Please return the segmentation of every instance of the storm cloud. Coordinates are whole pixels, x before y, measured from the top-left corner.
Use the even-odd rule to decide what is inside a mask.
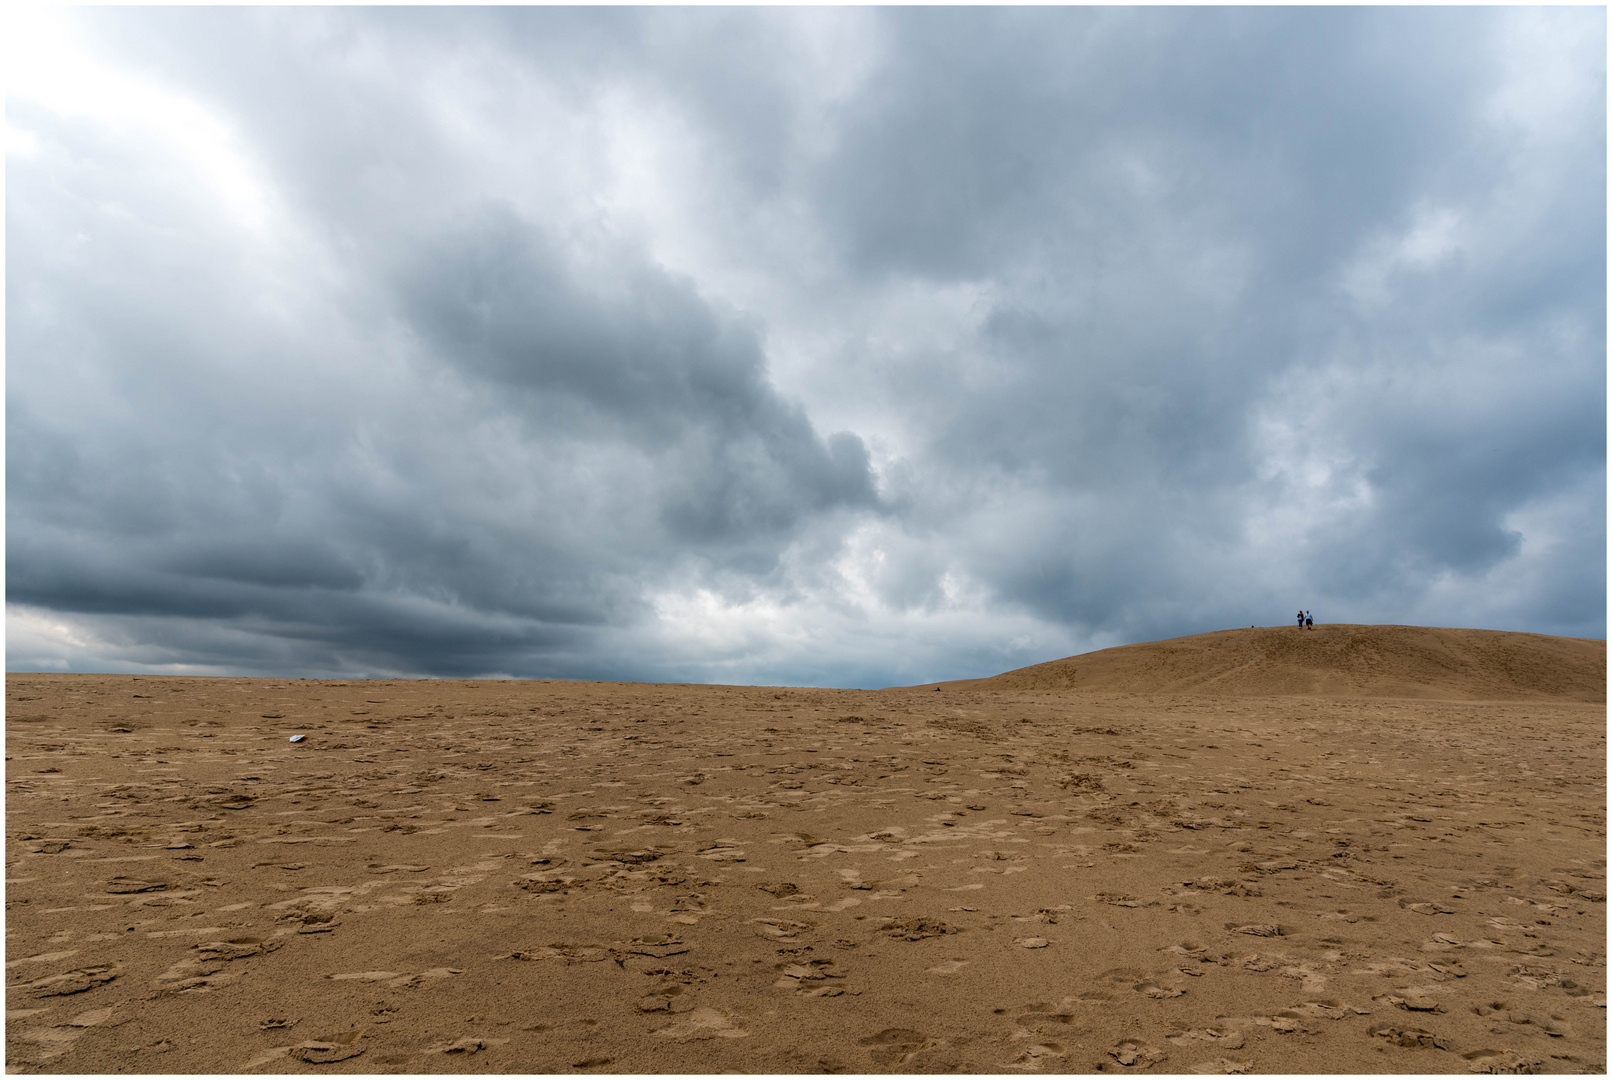
[[[7,102],[7,661],[10,669],[310,675],[494,675],[870,686],[979,675],[1106,645],[1287,620],[1302,605],[1323,621],[1454,625],[1605,637],[1605,11],[1598,9],[112,9],[38,11],[25,23]]]

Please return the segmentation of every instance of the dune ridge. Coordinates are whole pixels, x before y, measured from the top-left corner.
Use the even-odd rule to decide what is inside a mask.
[[[940,685],[981,690],[1063,690],[1147,693],[1207,693],[1219,695],[1304,695],[1351,698],[1519,701],[1523,700],[1600,701],[1606,697],[1606,646],[1604,641],[1495,630],[1349,624],[1318,626],[1312,631],[1291,626],[1226,630],[1161,641],[1123,646],[1041,663],[983,679],[960,680]]]

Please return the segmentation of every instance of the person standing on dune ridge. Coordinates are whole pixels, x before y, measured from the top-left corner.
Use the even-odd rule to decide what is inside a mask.
[[[1301,609],[1297,615],[1297,621],[1298,627],[1302,629],[1304,627],[1305,615],[1304,611]]]
[[[1306,611],[1304,614],[1304,620],[1305,628],[1308,629],[1313,630],[1313,617],[1310,611]]]

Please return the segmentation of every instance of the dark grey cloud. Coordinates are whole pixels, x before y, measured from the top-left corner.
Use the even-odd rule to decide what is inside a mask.
[[[1086,648],[1285,618],[1300,603],[1330,620],[1419,622],[1605,636],[1605,17],[1594,9],[176,9],[42,13],[8,107],[8,662],[15,668],[547,676],[880,684],[985,673]]]
[[[754,331],[735,319],[719,320],[689,282],[675,280],[652,266],[627,265],[614,305],[580,289],[549,240],[509,213],[491,207],[424,250],[398,291],[411,325],[445,362],[516,397],[518,414],[536,437],[577,437],[636,447],[673,466],[657,473],[668,497],[659,517],[675,543],[700,547],[731,541],[789,535],[801,519],[837,507],[876,508],[866,449],[855,435],[841,432],[824,442],[799,406],[783,401],[767,381],[763,351]]]

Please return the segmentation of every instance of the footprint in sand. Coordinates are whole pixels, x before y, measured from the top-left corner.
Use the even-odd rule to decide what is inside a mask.
[[[778,882],[776,883],[757,883],[754,887],[779,899],[801,894],[799,887],[794,882]]]
[[[525,875],[512,883],[518,888],[531,893],[560,893],[568,891],[576,882],[576,877],[552,871],[546,871],[535,874]]]
[[[84,1032],[64,1027],[48,1027],[16,1029],[8,1026],[8,1037],[21,1042],[34,1044],[31,1048],[18,1053],[8,1048],[7,1065],[13,1067],[18,1064],[44,1064],[67,1053]]]
[[[1556,1014],[1532,1013],[1514,1011],[1503,1003],[1495,1002],[1474,1007],[1472,1012],[1487,1019],[1535,1028],[1552,1037],[1561,1038],[1571,1034],[1571,1029],[1564,1017]],[[1503,1028],[1495,1027],[1490,1030],[1495,1033],[1504,1032]]]
[[[342,925],[332,912],[307,911],[294,913],[284,918],[293,924],[294,933],[306,935],[310,934],[331,933]]]
[[[127,878],[117,878],[106,883],[104,891],[111,894],[123,895],[162,891],[171,887],[170,883]]]
[[[1544,1064],[1540,1058],[1528,1056],[1513,1050],[1499,1050],[1481,1049],[1461,1055],[1469,1064],[1469,1072],[1479,1074],[1506,1074],[1529,1075],[1538,1073]]]
[[[666,1012],[672,1014],[679,1014],[692,1011],[695,1005],[688,993],[688,987],[678,982],[661,985],[638,1002],[637,1007],[640,1012]]]
[[[361,1032],[346,1032],[324,1039],[310,1040],[289,1048],[290,1056],[310,1064],[328,1064],[353,1058],[365,1053],[365,1048],[356,1044],[362,1036]]]
[[[493,958],[499,960],[508,959],[522,961],[562,960],[567,964],[591,962],[602,962],[610,957],[606,949],[588,946],[561,945],[533,947]]]
[[[241,973],[224,971],[225,962],[218,960],[204,960],[196,956],[190,956],[180,960],[158,975],[155,981],[160,989],[175,992],[206,993],[235,980]]]
[[[870,1056],[875,1064],[887,1070],[904,1063],[917,1053],[934,1044],[924,1034],[913,1029],[899,1028],[888,1028],[858,1040],[859,1045],[870,1047]]]
[[[714,1038],[737,1038],[748,1037],[750,1033],[738,1027],[734,1022],[732,1014],[715,1008],[702,1007],[694,1010],[684,1022],[655,1030],[654,1035],[673,1039],[679,1042],[701,1041]]]
[[[1107,1050],[1107,1054],[1122,1066],[1131,1067],[1139,1066],[1148,1067],[1161,1063],[1167,1059],[1167,1054],[1159,1048],[1138,1039],[1128,1038],[1120,1041]]]
[[[1126,967],[1109,969],[1102,972],[1096,977],[1098,982],[1114,987],[1128,987],[1147,977],[1147,972],[1140,969]]]
[[[468,1036],[460,1038],[449,1044],[430,1047],[425,1052],[430,1054],[439,1053],[469,1057],[483,1050],[508,1043],[511,1039],[480,1036]]]
[[[1133,908],[1157,906],[1159,901],[1144,901],[1129,895],[1116,893],[1102,892],[1090,897],[1095,901],[1117,907]]]
[[[418,986],[429,980],[443,979],[463,973],[464,969],[434,968],[415,974],[380,970],[350,973],[331,974],[325,977],[333,981],[355,981],[369,983],[384,983],[389,987],[396,988]]]
[[[827,980],[844,979],[842,974],[829,970],[836,962],[827,958],[800,963],[788,963],[777,965],[780,974],[773,987],[796,991],[806,996],[838,996],[844,992],[842,987],[827,984]]]
[[[1371,1010],[1349,1006],[1334,1000],[1325,999],[1313,1001],[1307,1001],[1291,1010],[1302,1016],[1314,1018],[1341,1019],[1350,1015],[1369,1015]]]
[[[84,1012],[65,1022],[68,1027],[84,1028],[100,1026],[106,1023],[115,1011],[116,1005]]]
[[[1380,1001],[1400,1009],[1413,1012],[1439,1013],[1444,1011],[1441,1003],[1427,993],[1430,988],[1422,987],[1397,988],[1393,993],[1374,996],[1373,1001]]]
[[[621,955],[633,955],[657,958],[663,958],[690,952],[688,947],[678,936],[667,934],[659,934],[615,942],[610,947],[610,952]]]
[[[1146,997],[1157,1000],[1171,999],[1183,996],[1187,992],[1183,989],[1178,987],[1163,986],[1151,979],[1144,979],[1133,984],[1132,989]]]
[[[167,938],[182,937],[212,939],[227,932],[225,927],[212,926],[208,927],[198,927],[166,931],[148,931],[145,936],[149,939],[156,940]]]
[[[606,861],[620,863],[624,865],[635,866],[649,864],[674,853],[672,848],[641,848],[621,851],[594,851],[594,857]]]
[[[963,930],[941,920],[925,917],[917,917],[900,920],[890,920],[881,926],[880,931],[898,940],[915,941],[959,933]]]
[[[120,970],[115,964],[82,968],[41,978],[23,985],[31,997],[41,998],[79,994],[119,978]]]
[[[1280,925],[1267,923],[1253,924],[1226,923],[1224,928],[1233,933],[1259,937],[1276,937],[1285,936],[1284,930]]]
[[[1241,1031],[1232,1028],[1217,1027],[1185,1031],[1168,1037],[1168,1041],[1177,1045],[1186,1046],[1201,1042],[1208,1043],[1220,1049],[1233,1050],[1242,1048],[1245,1043],[1245,1037]]]
[[[1211,1075],[1238,1075],[1248,1073],[1254,1064],[1250,1061],[1234,1059],[1222,1056],[1201,1063],[1193,1067],[1192,1072],[1196,1074]]]
[[[234,939],[205,941],[192,947],[199,960],[214,960],[233,961],[266,954],[280,948],[280,942],[266,942],[256,937],[239,937]]]
[[[812,924],[778,919],[753,919],[749,921],[756,927],[756,933],[763,937],[782,942],[795,942],[799,933],[813,929]]]
[[[1064,1057],[1066,1053],[1065,1047],[1059,1042],[1043,1042],[1028,1046],[1012,1061],[1004,1064],[1004,1068],[1037,1070],[1046,1065],[1056,1065],[1055,1059]]]
[[[1302,989],[1307,992],[1317,992],[1323,989],[1328,981],[1328,976],[1317,973],[1307,964],[1289,964],[1280,968],[1277,974],[1300,980]]]
[[[1448,1039],[1420,1028],[1400,1027],[1388,1025],[1381,1025],[1369,1029],[1369,1035],[1387,1040],[1390,1044],[1410,1049],[1425,1048],[1435,1048],[1441,1050],[1450,1050],[1453,1046]]]

